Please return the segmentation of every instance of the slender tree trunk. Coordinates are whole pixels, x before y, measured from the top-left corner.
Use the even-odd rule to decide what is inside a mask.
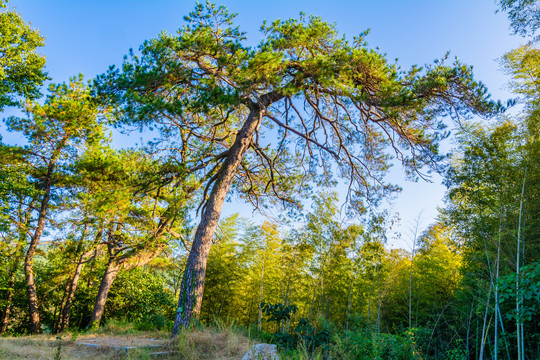
[[[29,311],[30,329],[31,333],[40,333],[40,321],[38,304],[38,300],[33,271],[33,261],[36,249],[43,233],[45,225],[46,217],[49,205],[52,185],[52,179],[56,164],[56,160],[60,153],[59,151],[64,147],[67,141],[67,134],[54,150],[47,167],[47,173],[44,179],[43,196],[38,216],[36,228],[29,245],[24,262],[24,268],[27,287]]]
[[[480,349],[480,360],[483,360],[484,350],[486,335],[486,325],[489,309],[490,300],[492,289],[492,284],[490,281],[490,285],[487,299],[486,306],[483,323],[482,331],[482,335]]]
[[[30,223],[33,206],[35,200],[32,200],[23,214],[22,211],[22,204],[19,209],[20,223],[25,225],[19,228],[19,241],[14,253],[15,257],[10,273],[10,277],[9,288],[6,305],[0,326],[0,335],[6,331],[11,313],[11,307],[14,293],[14,289],[16,273],[20,261],[24,253],[24,248],[26,244],[26,235]]]
[[[377,277],[377,332],[380,337],[380,317],[381,305],[380,286],[380,270],[378,270]]]
[[[198,317],[202,301],[207,261],[213,236],[217,227],[224,201],[243,158],[251,143],[254,135],[260,125],[264,112],[262,105],[253,105],[247,119],[235,140],[224,163],[218,172],[209,197],[204,206],[200,222],[197,228],[184,273],[181,286],[176,314],[172,332],[172,336],[178,335],[181,327],[188,328],[193,316]]]
[[[475,344],[475,355],[477,360],[478,360],[479,351],[477,350],[479,349],[478,344],[478,337],[479,319],[477,315],[476,329]]]
[[[501,239],[502,227],[503,207],[501,206],[500,220],[499,227],[498,235],[497,254],[496,264],[495,285],[495,294],[494,292],[495,300],[495,308],[494,341],[494,360],[498,360],[498,329],[499,307],[499,298],[498,287],[500,264],[500,259]]]
[[[36,228],[29,245],[24,262],[24,268],[27,287],[28,300],[29,310],[30,330],[31,333],[40,333],[40,320],[38,306],[38,299],[34,276],[33,269],[33,261],[36,249],[44,230],[47,212],[50,199],[51,181],[54,166],[50,165],[48,169],[47,179],[45,186],[43,199],[42,199]]]
[[[287,281],[287,285],[285,294],[284,305],[287,306],[288,306],[289,302],[290,284],[290,276],[289,276],[286,281]],[[290,324],[291,318],[292,316],[288,318],[286,322],[287,326],[287,331],[288,331]],[[284,332],[285,328],[285,323],[282,323],[281,330],[282,334]]]
[[[16,273],[20,261],[22,256],[22,252],[24,236],[20,235],[23,240],[20,239],[19,243],[15,250],[15,258],[11,267],[10,272],[9,288],[6,300],[6,306],[4,310],[4,314],[2,318],[2,322],[0,324],[0,335],[4,333],[7,329],[8,324],[11,313],[11,308],[14,292],[15,281]]]
[[[309,314],[308,319],[310,323],[311,321],[312,313],[314,302],[316,295],[317,290],[319,282],[318,279],[317,280],[314,285],[314,289],[312,298],[309,310]]]
[[[520,202],[519,217],[517,239],[517,248],[516,271],[516,325],[517,339],[518,360],[524,360],[525,358],[524,350],[523,331],[522,327],[523,325],[521,317],[521,307],[520,284],[520,273],[521,269],[520,258],[521,234],[521,229],[524,197],[527,174],[528,167],[526,167],[524,174],[521,195]]]
[[[408,316],[409,324],[409,328],[412,328],[412,284],[413,272],[414,258],[417,240],[419,230],[421,221],[421,212],[417,217],[414,227],[413,242],[411,256],[411,261],[409,275],[409,312]]]
[[[507,359],[510,359],[510,354],[509,343],[507,339],[501,312],[500,307],[501,306],[497,305],[497,309],[499,324],[500,325],[502,338],[505,346],[507,357]]]
[[[260,333],[262,329],[262,306],[264,285],[264,275],[265,265],[266,255],[263,259],[261,275],[260,284],[259,302],[258,311],[258,329]]]
[[[86,259],[93,251],[87,251],[80,256],[75,269],[73,276],[70,277],[70,280],[66,288],[61,304],[60,314],[57,326],[57,332],[61,332],[68,326],[69,322],[70,310],[75,291],[77,287],[80,274],[82,270],[83,265]],[[84,239],[86,236],[88,228],[88,224],[89,223],[85,222],[84,229],[81,237],[78,243],[76,254],[80,253],[82,248]],[[102,235],[99,231],[96,237],[96,241]]]
[[[371,283],[369,296],[368,301],[368,309],[366,325],[366,337],[367,335],[369,330],[370,324],[371,302],[373,290],[373,283],[374,283],[373,279],[371,279]]]
[[[226,285],[226,291],[222,291],[220,292],[224,293],[221,300],[218,312],[217,317],[221,319],[222,309],[225,301],[228,299],[230,290],[230,278]]]
[[[128,270],[137,267],[143,266],[152,260],[158,253],[158,249],[154,248],[153,250],[144,254],[144,249],[139,249],[139,256],[136,262],[135,257],[125,253],[120,256],[119,254],[122,249],[118,249],[112,240],[112,228],[109,235],[111,238],[108,244],[109,260],[98,291],[92,315],[87,328],[98,327],[101,320],[108,295],[113,283],[121,269]],[[160,221],[158,227],[147,241],[149,243],[158,239],[165,231],[172,218],[170,217],[163,217]],[[120,224],[117,224],[116,232],[120,229]],[[96,239],[101,236],[101,230]]]
[[[16,272],[20,257],[18,256],[14,262],[12,267],[10,270],[10,275],[9,288],[8,295],[6,301],[6,306],[4,310],[4,314],[0,326],[0,335],[4,333],[7,329],[7,324],[8,326],[9,319],[11,312],[11,306],[14,292],[15,278]]]
[[[351,299],[353,280],[352,278],[349,284],[347,299],[347,307],[346,326],[346,333],[348,337],[349,327],[349,322],[350,318],[351,306],[352,301]]]
[[[324,319],[325,319],[324,298],[324,285],[325,287],[324,280],[324,267],[321,271],[321,303],[320,301],[321,307],[321,318]]]
[[[0,335],[4,334],[7,329],[7,324],[8,326],[9,319],[11,312],[11,305],[13,297],[14,289],[15,276],[15,272],[12,272],[10,276],[9,289],[8,295],[6,301],[7,302],[6,306],[4,310],[4,314],[2,318],[2,321],[0,325]]]
[[[469,340],[470,342],[470,329],[472,320],[472,316],[474,308],[474,301],[475,299],[473,297],[473,301],[471,305],[471,309],[469,315],[467,325],[466,347],[466,359],[469,359],[470,349]]]
[[[108,294],[117,275],[121,267],[121,266],[116,263],[116,259],[114,256],[110,256],[107,266],[100,285],[93,310],[92,316],[87,328],[91,328],[95,326],[99,326],[103,313]]]
[[[412,277],[413,271],[414,251],[414,246],[413,248],[413,252],[411,255],[411,262],[409,278],[409,298],[408,315],[409,329],[412,328]]]
[[[73,301],[74,295],[77,288],[81,272],[87,257],[91,254],[91,250],[81,255],[78,262],[74,273],[69,284],[67,293],[66,298],[61,311],[58,330],[59,332],[63,332],[69,324],[71,306]]]

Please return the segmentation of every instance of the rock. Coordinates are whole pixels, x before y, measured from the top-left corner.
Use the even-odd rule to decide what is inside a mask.
[[[277,346],[272,344],[267,344],[263,343],[261,344],[257,344],[252,346],[250,350],[243,356],[242,360],[280,360],[279,356],[277,353]]]

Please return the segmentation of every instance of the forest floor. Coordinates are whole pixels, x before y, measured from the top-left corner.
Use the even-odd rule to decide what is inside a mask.
[[[182,335],[176,339],[170,339],[167,333],[161,332],[135,332],[123,334],[105,329],[93,333],[69,334],[64,335],[61,340],[55,335],[45,335],[10,337],[0,338],[0,359],[23,359],[64,360],[87,359],[103,360],[138,359],[178,359],[191,360],[200,359],[204,360],[217,359],[225,360],[240,359],[247,351],[252,343],[250,339],[231,329],[220,329],[206,328],[200,330],[196,329]]]

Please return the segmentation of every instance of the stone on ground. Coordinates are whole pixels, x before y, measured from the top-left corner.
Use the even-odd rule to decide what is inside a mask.
[[[252,346],[248,352],[243,356],[242,360],[280,360],[280,359],[277,353],[277,346],[272,344],[267,344],[263,343],[261,344],[257,344]]]

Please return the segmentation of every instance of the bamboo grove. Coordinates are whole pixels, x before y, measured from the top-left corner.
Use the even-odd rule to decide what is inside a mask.
[[[505,113],[505,106],[490,99],[486,88],[474,78],[470,67],[443,58],[430,65],[403,70],[365,43],[366,32],[349,42],[321,18],[306,16],[262,25],[263,41],[256,47],[245,46],[245,34],[234,24],[235,16],[222,6],[198,3],[176,35],[163,33],[124,58],[124,63],[87,82],[81,75],[43,90],[45,60],[38,51],[45,41],[4,0],[0,0],[0,110],[18,106],[21,115],[4,117],[5,128],[25,139],[15,146],[0,142],[0,334],[81,332],[114,321],[130,321],[139,329],[163,329],[175,335],[191,327],[233,322],[260,339],[274,342],[286,350],[302,346],[309,354],[338,359],[534,359],[540,357],[540,149],[538,138],[540,120],[540,53],[537,40],[538,17],[536,1],[499,1],[500,9],[508,13],[514,32],[528,40],[526,44],[505,54],[500,62],[518,99],[508,103],[519,110]],[[400,236],[409,240],[410,249],[391,249],[387,246],[395,216],[377,206],[400,188],[384,179],[392,162],[400,162],[413,180],[425,177],[425,170],[441,172],[448,191],[436,223]],[[225,202],[235,196],[263,214],[279,208],[283,215],[258,223],[237,215],[219,218]],[[113,146],[111,128],[148,130],[156,136],[141,147],[120,149]],[[447,158],[438,150],[449,120],[459,124],[454,152]],[[343,194],[333,191],[338,184],[347,188]]]

